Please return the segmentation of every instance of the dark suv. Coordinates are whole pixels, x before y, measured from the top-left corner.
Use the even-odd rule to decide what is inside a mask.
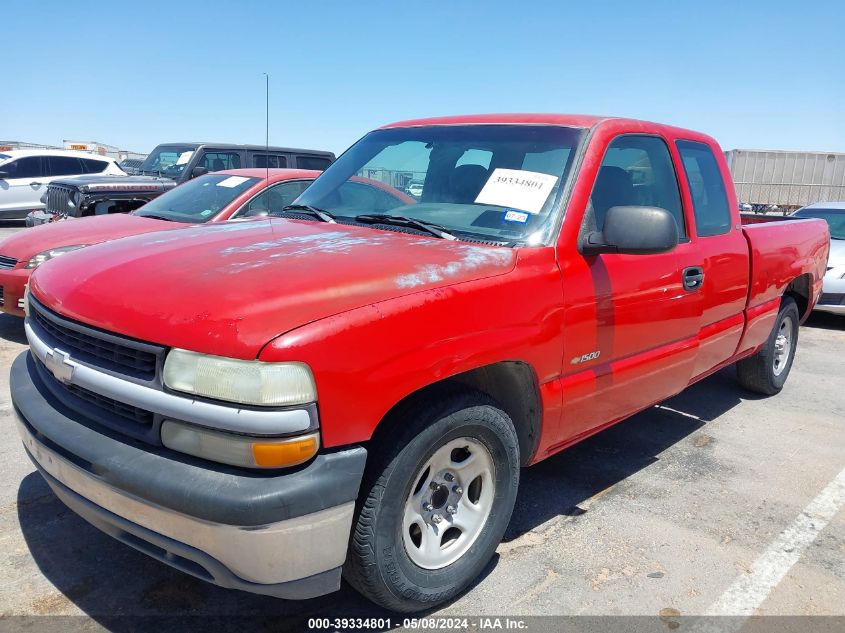
[[[121,213],[132,211],[179,184],[199,175],[222,170],[257,167],[323,170],[334,161],[335,155],[331,152],[315,150],[216,143],[170,143],[157,146],[147,157],[137,170],[137,175],[125,176],[89,176],[57,179],[50,184],[42,200],[46,205],[45,210],[31,213],[27,216],[27,227],[66,217],[79,217],[98,214]]]

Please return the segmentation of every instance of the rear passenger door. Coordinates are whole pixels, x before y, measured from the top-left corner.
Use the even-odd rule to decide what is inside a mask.
[[[724,362],[734,354],[742,334],[749,279],[749,249],[740,227],[734,224],[731,201],[725,184],[728,174],[726,166],[720,165],[715,149],[705,142],[679,139],[675,143],[683,166],[685,191],[693,210],[695,220],[693,232],[699,263],[704,275],[701,291],[702,309],[699,350],[693,375],[697,377]]]
[[[677,170],[666,139],[658,135],[622,134],[612,139],[605,150],[582,222],[581,231],[602,230],[607,211],[613,206],[651,206],[666,209],[676,220],[681,243],[670,252],[655,254],[621,254],[577,255],[565,264],[563,272],[564,296],[566,302],[562,391],[563,401],[562,442],[570,441],[608,423],[621,419],[684,389],[693,374],[701,310],[700,293],[683,288],[682,271],[697,262],[697,254],[689,239]]]

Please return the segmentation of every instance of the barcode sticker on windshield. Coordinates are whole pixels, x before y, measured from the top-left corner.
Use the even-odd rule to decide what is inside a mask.
[[[224,187],[233,188],[247,181],[249,179],[245,177],[231,176],[217,183],[217,186]]]
[[[186,164],[190,159],[193,153],[193,150],[183,152],[179,155],[175,164],[178,165]]]
[[[476,198],[474,203],[511,207],[537,215],[542,209],[558,179],[556,176],[531,171],[497,168],[493,172]]]

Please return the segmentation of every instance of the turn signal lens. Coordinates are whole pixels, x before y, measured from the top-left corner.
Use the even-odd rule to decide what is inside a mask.
[[[250,468],[280,468],[293,466],[306,462],[316,454],[319,448],[319,437],[317,433],[291,438],[273,439],[239,435],[216,431],[174,421],[167,420],[162,423],[161,432],[162,443],[168,448],[187,454],[225,464]]]
[[[255,463],[258,467],[269,468],[297,465],[303,463],[315,455],[319,447],[317,436],[313,435],[278,443],[252,443],[252,450]]]

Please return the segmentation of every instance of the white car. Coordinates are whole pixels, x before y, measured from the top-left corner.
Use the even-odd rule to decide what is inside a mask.
[[[15,150],[0,152],[0,219],[24,219],[30,211],[43,209],[45,205],[41,200],[50,181],[57,178],[85,174],[102,174],[125,175],[114,159],[80,151],[38,149],[40,150]]]
[[[792,215],[797,218],[821,218],[826,220],[829,226],[831,238],[830,250],[827,270],[823,280],[823,288],[821,296],[814,310],[845,315],[845,202],[819,202],[800,209]]]

